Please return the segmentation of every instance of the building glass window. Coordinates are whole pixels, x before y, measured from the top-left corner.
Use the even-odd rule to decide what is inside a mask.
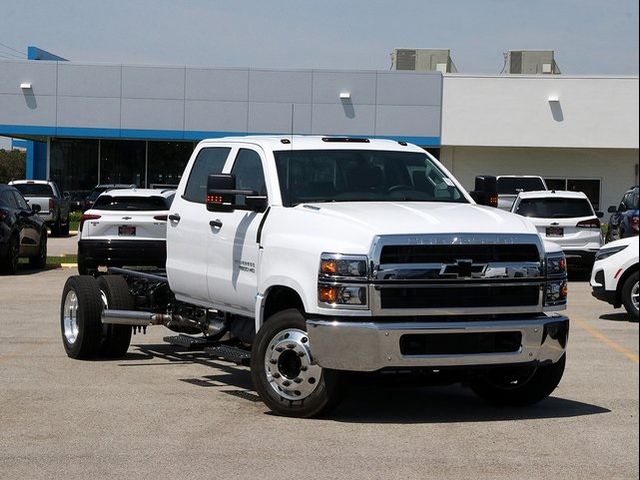
[[[90,191],[98,182],[98,140],[68,139],[52,138],[50,142],[50,178],[57,183],[61,191]]]
[[[561,190],[583,192],[589,199],[596,211],[600,210],[600,201],[601,179],[573,179],[545,178],[545,182],[550,190]]]
[[[148,141],[148,150],[147,183],[150,188],[161,186],[177,186],[182,176],[183,171],[187,163],[194,148],[193,142],[164,142]]]
[[[107,140],[102,140],[100,147],[100,183],[105,184],[134,184],[140,187],[144,187],[145,175],[146,141]]]

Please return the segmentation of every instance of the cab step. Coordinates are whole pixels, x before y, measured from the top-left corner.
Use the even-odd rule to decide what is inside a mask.
[[[182,334],[172,336],[167,336],[163,338],[164,341],[172,345],[182,347],[188,350],[202,351],[206,347],[211,346],[214,342],[211,341],[204,337],[196,337],[188,335]]]
[[[249,365],[251,356],[250,351],[227,345],[216,345],[204,349],[205,353],[209,354],[210,356],[220,358],[239,365]]]

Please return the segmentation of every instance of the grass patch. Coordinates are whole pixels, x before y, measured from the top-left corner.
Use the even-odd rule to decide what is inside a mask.
[[[77,263],[77,256],[75,255],[65,255],[63,256],[48,256],[47,259],[47,265],[58,265],[66,263]]]

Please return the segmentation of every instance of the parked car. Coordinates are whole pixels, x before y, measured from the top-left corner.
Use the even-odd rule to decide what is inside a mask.
[[[609,225],[606,238],[607,242],[639,234],[640,221],[639,200],[639,187],[635,186],[627,191],[623,196],[622,200],[618,206],[610,206],[607,211],[612,214],[609,221]]]
[[[527,217],[535,226],[542,238],[556,243],[562,247],[568,262],[579,267],[585,267],[591,269],[596,253],[603,244],[603,239],[599,217],[603,215],[599,211],[597,214],[587,196],[581,192],[559,191],[544,191],[524,192],[519,194],[512,208],[512,212]]]
[[[166,235],[168,210],[175,194],[175,190],[125,189],[112,189],[98,196],[92,208],[86,211],[81,218],[79,228],[78,255],[78,269],[81,274],[93,273],[100,266],[151,266],[164,267],[166,260]]]
[[[30,266],[37,268],[44,268],[46,264],[47,252],[47,230],[45,222],[37,213],[40,207],[36,204],[29,206],[24,198],[15,187],[0,184],[0,269],[6,273],[15,274],[18,268],[18,257],[28,257]]]
[[[18,189],[30,206],[37,205],[41,208],[38,214],[44,219],[47,225],[51,228],[52,236],[65,236],[69,234],[69,200],[63,197],[55,182],[43,180],[16,180],[8,183]]]
[[[95,186],[91,192],[87,195],[84,202],[84,206],[83,210],[85,211],[91,208],[99,195],[107,191],[114,189],[122,189],[137,188],[136,184],[100,184]]]
[[[639,317],[639,236],[634,236],[611,242],[603,247],[596,256],[591,278],[592,293],[594,297],[611,304],[616,308],[624,306],[628,313],[637,321]]]
[[[79,211],[86,211],[86,203],[85,201],[90,192],[86,190],[77,190],[73,191],[64,192],[63,195],[67,194],[66,195],[70,203],[70,211],[74,212]]]
[[[531,191],[540,191],[547,190],[547,186],[543,178],[539,176],[523,175],[502,175],[497,177],[498,208],[509,211],[519,193]]]

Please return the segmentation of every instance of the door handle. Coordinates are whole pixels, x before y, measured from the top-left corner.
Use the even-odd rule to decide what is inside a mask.
[[[209,223],[210,226],[214,228],[221,228],[223,224],[223,223],[221,220],[217,219],[215,220],[211,220]]]
[[[178,223],[179,222],[181,218],[179,214],[169,214],[168,217],[169,221]]]

